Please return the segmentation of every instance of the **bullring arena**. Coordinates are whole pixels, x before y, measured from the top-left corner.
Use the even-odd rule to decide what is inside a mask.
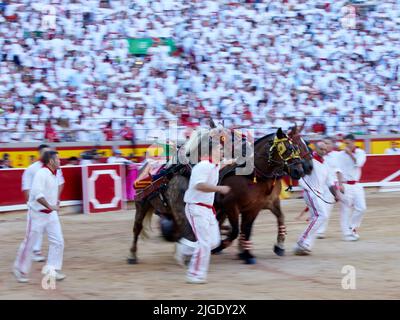
[[[41,288],[40,263],[34,263],[30,283],[26,284],[17,283],[11,272],[12,265],[18,245],[22,239],[26,225],[26,212],[0,214],[0,234],[2,258],[0,262],[0,299],[285,299],[399,299],[400,273],[399,247],[400,239],[400,211],[398,207],[399,192],[383,193],[368,189],[366,194],[368,208],[360,231],[361,239],[356,242],[345,242],[341,240],[338,206],[333,211],[326,239],[318,240],[311,256],[294,256],[291,251],[296,239],[305,227],[307,223],[295,219],[305,203],[294,194],[292,198],[282,202],[287,224],[286,256],[278,257],[271,250],[276,237],[275,217],[265,210],[259,214],[253,232],[254,252],[257,257],[257,265],[246,265],[236,259],[237,250],[236,243],[222,254],[212,257],[208,284],[197,286],[185,283],[184,270],[178,266],[173,258],[174,245],[163,240],[160,236],[157,217],[153,218],[153,231],[148,241],[139,240],[139,265],[127,265],[126,259],[131,242],[134,211],[130,210],[89,215],[65,212],[60,215],[65,239],[64,270],[68,278],[58,283],[55,290],[45,290]],[[342,268],[347,265],[354,266],[356,271],[356,289],[342,289]],[[47,248],[46,239],[43,248]]]

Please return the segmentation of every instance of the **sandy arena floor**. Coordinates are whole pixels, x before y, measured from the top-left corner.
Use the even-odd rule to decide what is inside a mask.
[[[400,299],[400,224],[399,193],[385,193],[369,192],[367,196],[368,208],[360,233],[361,239],[357,242],[343,242],[341,238],[337,207],[333,212],[326,240],[317,240],[312,256],[301,257],[292,255],[291,250],[298,236],[306,226],[305,222],[297,222],[294,218],[305,205],[301,199],[283,200],[283,209],[286,215],[288,234],[286,245],[287,253],[285,257],[278,257],[271,250],[276,237],[275,217],[268,212],[262,212],[256,221],[253,236],[254,252],[258,259],[256,265],[245,265],[236,259],[237,248],[236,244],[221,255],[212,257],[208,284],[195,287],[184,282],[185,271],[175,264],[173,257],[174,244],[160,240],[157,222],[157,218],[153,219],[154,230],[149,240],[139,242],[140,265],[127,265],[126,259],[132,238],[133,211],[100,214],[91,216],[80,214],[64,214],[61,218],[65,240],[64,271],[68,277],[53,290],[42,290],[40,271],[42,264],[34,262],[30,284],[18,284],[12,274],[11,269],[17,248],[24,235],[26,222],[24,213],[0,214],[1,257],[0,262],[0,299],[329,299]],[[356,290],[342,290],[342,268],[345,264],[356,267]],[[47,249],[47,239],[43,246]]]

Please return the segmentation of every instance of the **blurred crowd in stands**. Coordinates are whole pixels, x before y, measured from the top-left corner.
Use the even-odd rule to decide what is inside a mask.
[[[157,140],[174,121],[182,138],[190,134],[191,129],[204,125],[210,117],[228,127],[255,129],[255,136],[261,136],[278,127],[286,129],[295,122],[306,120],[306,133],[336,135],[351,132],[358,134],[391,134],[400,132],[400,1],[287,0],[245,1],[180,0],[136,1],[72,0],[10,1],[0,0],[0,142],[65,141],[91,141],[95,142],[119,140],[134,141]],[[132,40],[150,39],[151,44],[144,52],[130,46]],[[172,41],[173,45],[166,45],[164,39]]]

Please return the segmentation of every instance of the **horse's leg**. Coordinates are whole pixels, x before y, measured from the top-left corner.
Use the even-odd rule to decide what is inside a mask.
[[[243,251],[239,254],[239,258],[245,261],[246,264],[255,264],[256,260],[255,256],[251,253],[252,243],[250,239],[251,235],[252,228],[254,221],[258,214],[258,211],[252,211],[248,212],[243,212],[242,215],[241,231],[240,242],[240,247]]]
[[[227,236],[228,237],[223,240],[222,240],[220,245],[211,252],[214,253],[218,253],[220,252],[231,245],[234,240],[238,237],[239,231],[239,214],[240,214],[239,210],[236,206],[232,208],[230,208],[226,211],[227,213],[228,218],[231,225],[231,229]]]
[[[217,213],[217,219],[218,221],[221,234],[221,236],[229,235],[229,234],[231,231],[231,227],[227,225],[224,225],[225,219],[226,221],[227,216],[226,212],[223,210],[218,210]]]
[[[138,238],[142,230],[143,226],[143,221],[146,214],[150,208],[150,206],[149,202],[145,200],[146,201],[136,202],[135,206],[136,208],[135,218],[133,230],[134,240],[133,238],[132,246],[130,250],[130,254],[127,260],[128,264],[136,264],[137,262],[137,246]]]
[[[279,198],[278,198],[274,200],[274,201],[271,208],[270,209],[277,219],[278,233],[277,238],[277,242],[274,246],[274,253],[278,255],[278,256],[282,256],[285,254],[284,241],[285,243],[286,233],[285,218],[283,213],[281,209],[280,202]]]

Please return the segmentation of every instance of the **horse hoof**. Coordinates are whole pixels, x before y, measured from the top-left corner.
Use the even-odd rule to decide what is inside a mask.
[[[247,258],[245,254],[243,253],[239,253],[238,256],[239,259],[242,260],[246,260]]]
[[[211,254],[216,254],[214,255],[222,254],[222,250],[224,249],[216,248],[212,250],[211,249]]]
[[[276,255],[280,256],[284,256],[285,254],[285,249],[278,247],[280,246],[275,245],[274,248],[274,250],[273,250]]]
[[[256,258],[254,257],[250,257],[246,259],[245,258],[245,263],[251,265],[256,264]]]
[[[137,264],[138,263],[137,258],[133,258],[129,257],[131,258],[127,258],[127,263],[130,264]]]

